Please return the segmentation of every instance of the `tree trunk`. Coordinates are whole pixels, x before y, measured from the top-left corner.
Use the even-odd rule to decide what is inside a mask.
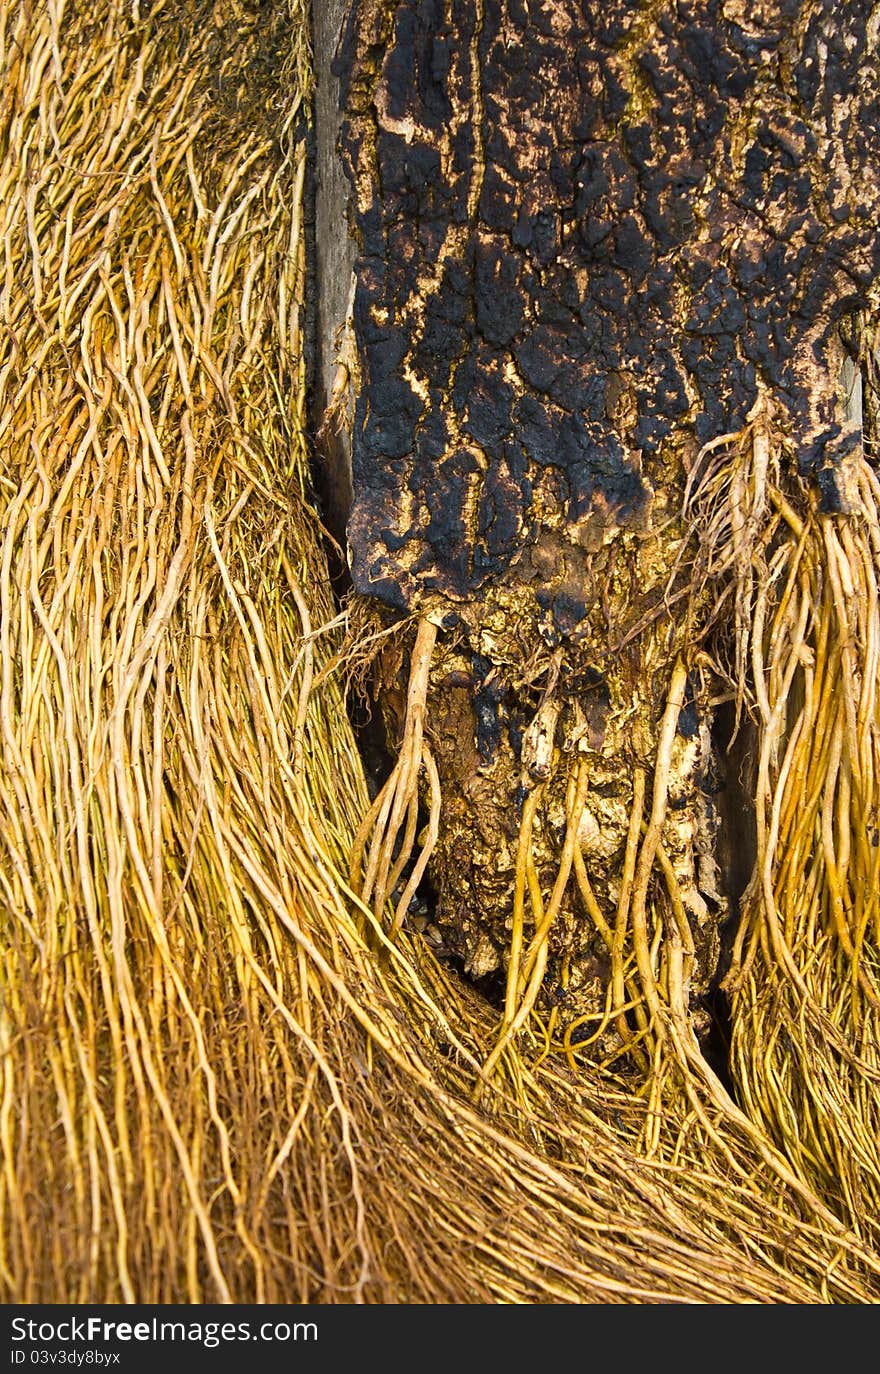
[[[862,430],[845,357],[860,354],[859,320],[880,267],[877,9],[868,3],[714,0],[640,8],[620,0],[361,0],[351,8],[342,54],[345,152],[359,240],[354,321],[362,377],[354,423],[350,555],[356,589],[438,627],[423,708],[427,743],[397,777],[382,844],[368,853],[366,891],[380,909],[406,872],[390,858],[412,804],[412,768],[436,766],[442,803],[432,867],[444,937],[472,975],[503,974],[507,1022],[531,999],[561,1028],[598,1015],[612,983],[618,1007],[627,999],[627,956],[650,978],[644,942],[663,941],[660,892],[668,893],[686,951],[688,1016],[701,1034],[733,897],[718,816],[741,811],[740,792],[722,802],[726,760],[712,730],[718,701],[732,697],[737,718],[748,700],[756,556],[781,500],[823,518],[858,513]],[[630,1034],[623,1013],[596,1041],[606,1054]],[[712,455],[736,451],[730,472],[718,476]],[[724,487],[723,517],[709,498]]]

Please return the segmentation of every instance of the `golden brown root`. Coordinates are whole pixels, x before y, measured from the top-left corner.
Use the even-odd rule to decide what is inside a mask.
[[[437,767],[424,736],[424,718],[431,659],[437,632],[433,622],[424,617],[419,622],[412,657],[402,742],[393,770],[358,829],[352,847],[349,868],[352,889],[366,907],[371,907],[376,921],[381,923],[386,907],[413,853],[418,826],[419,776],[423,767],[427,774],[430,792],[430,815],[426,835],[419,857],[395,906],[390,932],[392,939],[399,932],[410,903],[422,879],[437,838],[440,816],[440,783]],[[368,841],[365,869],[362,879],[360,873]]]
[[[545,975],[550,931],[559,913],[569,879],[578,842],[577,837],[588,786],[588,768],[586,759],[580,756],[567,800],[566,832],[557,878],[545,909],[530,852],[531,828],[540,792],[539,786],[526,798],[518,848],[511,949],[507,978],[505,1009],[497,1042],[483,1065],[482,1080],[489,1082],[508,1048],[513,1045],[535,1008]],[[535,930],[528,946],[523,953],[523,922],[524,892],[527,881],[530,889]],[[514,1062],[513,1071],[514,1082],[519,1077]]]
[[[3,922],[0,1285],[6,1301],[189,1301],[308,1296],[307,1271],[278,1259],[283,1198],[295,1196],[304,1221],[319,1205],[312,1186],[281,1172],[316,1135],[310,1111],[333,1112],[356,1266],[352,1291],[364,1282],[363,1198],[351,1116],[320,1030],[319,950],[300,928],[305,913],[345,938],[330,874],[342,858],[350,816],[365,796],[350,735],[326,726],[337,689],[319,703],[312,697],[311,617],[330,618],[330,600],[311,568],[319,552],[317,524],[302,498],[305,456],[301,322],[305,260],[301,213],[306,149],[290,135],[302,107],[293,93],[287,123],[265,123],[266,47],[288,53],[287,79],[307,70],[303,8],[295,3],[293,25],[242,10],[236,44],[217,51],[212,6],[181,5],[167,24],[160,5],[143,24],[132,6],[0,5],[4,101],[0,209],[7,266],[0,354],[0,910]],[[214,103],[224,80],[235,91],[247,71],[254,102],[243,129]],[[310,808],[327,818],[317,841]]]
[[[880,809],[880,715],[878,693],[880,529],[876,478],[865,463],[860,476],[861,515],[830,518],[810,511],[779,548],[756,608],[753,662],[759,720],[760,754],[756,798],[758,861],[728,980],[734,1008],[733,1065],[746,1109],[782,1147],[800,1176],[827,1198],[855,1232],[876,1242],[880,1179],[880,1001],[878,994],[878,864],[877,819]]]

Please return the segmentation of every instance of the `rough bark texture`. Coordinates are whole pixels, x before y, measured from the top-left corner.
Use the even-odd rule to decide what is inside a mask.
[[[352,16],[346,66],[347,146],[356,187],[359,235],[357,325],[365,371],[356,438],[356,494],[351,533],[356,585],[401,606],[420,602],[429,591],[465,598],[517,566],[547,582],[541,536],[570,547],[573,563],[606,539],[609,525],[643,525],[650,517],[655,487],[668,478],[670,438],[687,434],[692,446],[743,423],[761,380],[788,403],[803,469],[816,474],[831,506],[842,501],[835,474],[846,442],[835,416],[837,371],[827,361],[835,322],[855,309],[876,275],[880,97],[870,3],[661,4],[525,0],[363,0]],[[582,607],[556,595],[552,620],[562,634],[573,631]]]
[[[847,460],[862,434],[842,406],[839,383],[847,321],[862,307],[880,266],[880,82],[875,5],[821,0],[707,0],[638,6],[613,0],[360,0],[351,13],[343,53],[344,145],[354,196],[359,245],[355,323],[363,376],[353,436],[354,500],[348,534],[356,588],[396,607],[434,612],[448,632],[434,676],[431,716],[444,786],[444,827],[437,864],[441,917],[471,970],[484,974],[503,961],[518,814],[524,791],[541,776],[528,726],[552,697],[557,759],[587,740],[594,757],[582,838],[600,900],[613,911],[636,763],[651,761],[669,662],[687,649],[688,625],[660,612],[682,539],[680,509],[685,480],[703,443],[742,426],[762,391],[785,417],[800,473],[817,484],[826,511],[848,508]],[[717,770],[709,740],[709,679],[696,669],[679,729],[667,844],[683,885],[702,963],[695,987],[706,990],[717,956],[717,927],[726,911],[713,858]],[[566,983],[602,984],[601,958],[574,904],[553,936]],[[549,884],[564,815],[565,775],[552,768],[538,822]]]

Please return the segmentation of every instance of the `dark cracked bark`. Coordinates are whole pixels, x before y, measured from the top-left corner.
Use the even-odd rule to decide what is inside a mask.
[[[713,677],[693,651],[694,614],[665,609],[683,547],[682,492],[702,445],[742,427],[765,404],[786,433],[792,465],[830,512],[850,507],[849,462],[861,442],[860,418],[842,405],[840,376],[848,335],[880,267],[880,88],[875,5],[824,0],[715,0],[643,6],[606,0],[362,0],[352,8],[341,61],[345,152],[354,193],[358,243],[355,327],[362,372],[353,439],[354,501],[348,529],[354,585],[394,607],[430,613],[444,628],[428,708],[444,791],[443,828],[435,862],[442,924],[474,973],[486,973],[505,961],[517,833],[524,795],[539,782],[547,784],[537,816],[539,882],[547,895],[564,830],[568,754],[589,750],[591,781],[580,834],[597,901],[613,921],[636,769],[651,769],[671,663],[681,655],[691,669],[675,747],[665,844],[681,885],[699,957],[692,992],[697,1002],[713,976],[726,901],[718,888],[715,804],[719,766],[708,738]],[[572,896],[552,932],[549,986],[562,979],[572,1015],[599,994],[608,973],[602,943]],[[556,750],[542,760],[539,726]]]

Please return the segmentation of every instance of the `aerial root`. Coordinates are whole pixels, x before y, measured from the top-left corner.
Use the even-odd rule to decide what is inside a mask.
[[[351,849],[350,878],[352,890],[380,923],[417,844],[419,805],[419,776],[424,767],[430,788],[429,820],[418,859],[395,906],[390,929],[392,937],[400,930],[412,899],[423,876],[438,837],[441,799],[439,771],[423,733],[430,666],[437,633],[436,626],[426,617],[419,621],[412,657],[402,741],[395,766],[358,829]]]
[[[755,798],[758,856],[726,982],[733,1008],[732,1066],[747,1111],[781,1147],[802,1179],[833,1200],[834,1210],[858,1235],[877,1243],[880,1200],[880,1033],[877,816],[880,805],[880,718],[878,699],[880,525],[876,476],[864,461],[857,476],[862,511],[850,516],[828,516],[812,507],[777,548],[763,586],[757,591],[752,656],[759,738],[759,764]]]

